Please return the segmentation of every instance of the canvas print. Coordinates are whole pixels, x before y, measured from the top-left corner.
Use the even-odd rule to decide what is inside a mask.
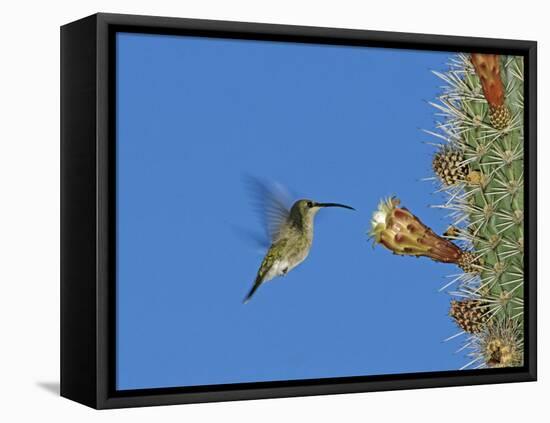
[[[116,390],[127,390],[452,371],[523,366],[524,260],[524,73],[522,57],[475,53],[463,53],[119,32],[116,36]]]

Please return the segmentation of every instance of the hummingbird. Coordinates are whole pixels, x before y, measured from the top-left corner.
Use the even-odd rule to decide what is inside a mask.
[[[276,277],[286,274],[306,259],[312,246],[315,216],[322,208],[337,207],[355,210],[354,208],[347,205],[336,203],[322,203],[307,199],[301,199],[293,203],[292,207],[288,209],[281,200],[263,188],[264,194],[269,194],[264,208],[268,232],[271,239],[271,244],[261,264],[252,287],[244,299],[243,303],[247,303],[262,284]]]

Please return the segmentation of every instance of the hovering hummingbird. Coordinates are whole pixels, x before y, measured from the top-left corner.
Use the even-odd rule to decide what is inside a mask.
[[[356,210],[349,206],[337,203],[321,203],[307,199],[297,200],[289,210],[282,200],[261,186],[264,195],[268,197],[264,199],[264,210],[268,232],[271,239],[271,245],[260,266],[254,284],[242,302],[247,303],[262,284],[276,277],[286,274],[306,259],[312,246],[314,219],[320,208],[337,207]]]

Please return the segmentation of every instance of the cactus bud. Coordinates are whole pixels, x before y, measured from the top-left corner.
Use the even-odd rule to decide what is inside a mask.
[[[449,314],[455,321],[460,328],[469,333],[477,333],[481,331],[488,319],[488,315],[489,309],[486,303],[473,299],[465,299],[467,300],[457,301],[455,300],[451,301],[451,306]]]
[[[434,172],[445,186],[452,186],[458,183],[465,181],[469,173],[468,167],[464,162],[464,156],[460,150],[446,147],[436,152],[433,157],[432,166]]]
[[[481,335],[480,344],[480,351],[483,355],[486,365],[493,368],[516,367],[523,365],[523,340],[518,327],[515,323],[509,320],[504,320],[486,325],[485,331]]]
[[[505,104],[505,93],[500,74],[500,59],[499,55],[491,54],[471,54],[471,61],[480,80],[484,96],[489,105],[489,116],[491,124],[495,129],[500,130],[504,129],[510,124],[511,116],[509,109]]]

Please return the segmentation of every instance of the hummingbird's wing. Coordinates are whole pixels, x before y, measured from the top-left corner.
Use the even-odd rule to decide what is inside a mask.
[[[250,192],[253,205],[259,215],[263,225],[271,242],[274,242],[278,240],[281,228],[289,218],[291,201],[290,195],[282,185],[274,183],[267,183],[252,177],[248,177],[246,181]]]

